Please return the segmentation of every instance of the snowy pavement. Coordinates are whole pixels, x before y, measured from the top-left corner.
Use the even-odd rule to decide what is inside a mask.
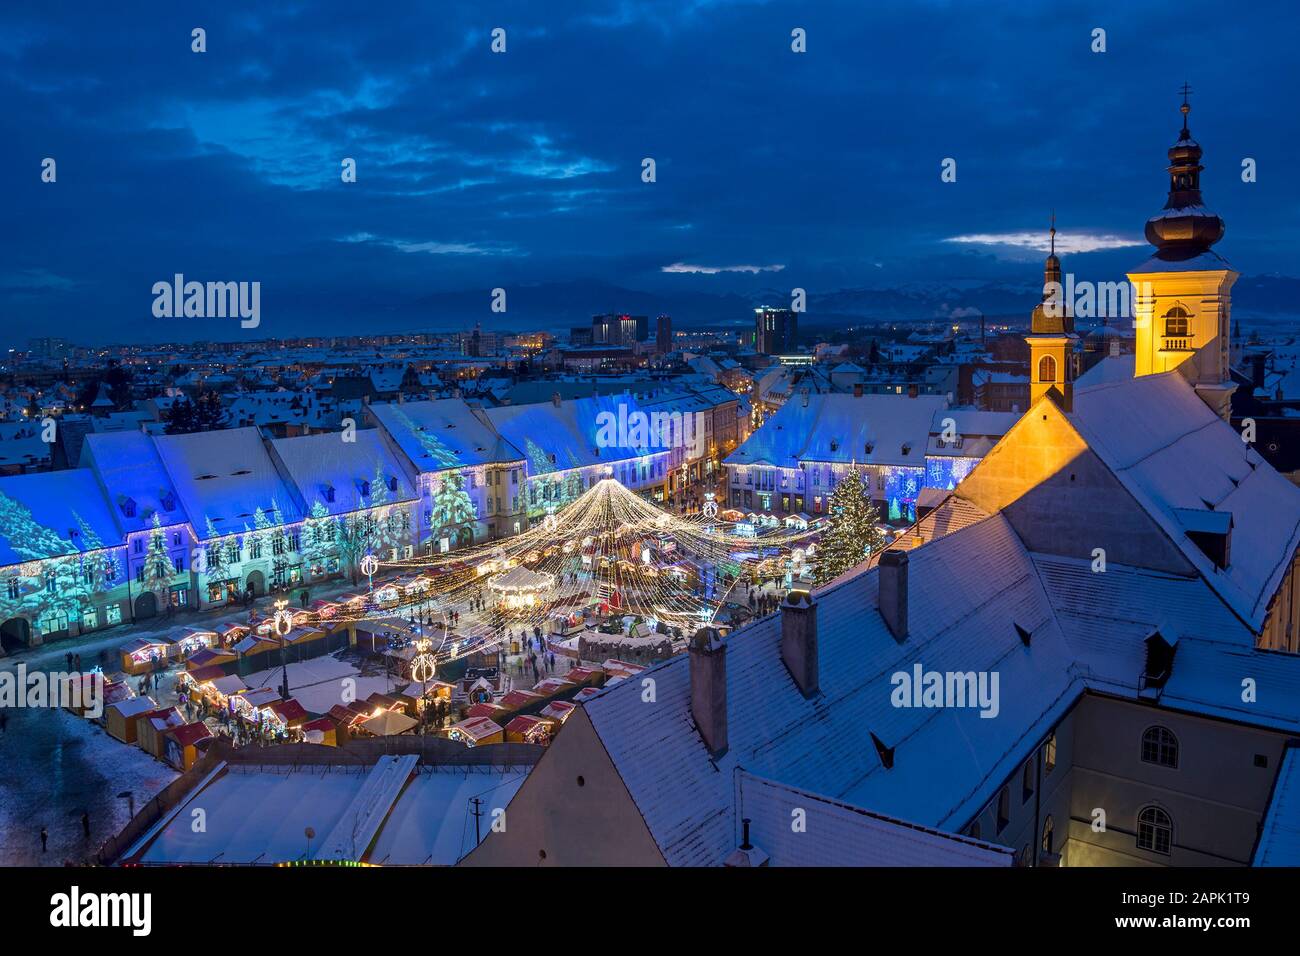
[[[6,730],[0,734],[0,865],[62,866],[65,861],[79,862],[94,853],[103,842],[120,831],[129,820],[128,801],[117,794],[131,791],[137,811],[178,775],[173,769],[132,745],[127,745],[109,736],[101,726],[63,710],[10,708]],[[89,839],[84,836],[81,817],[84,812],[89,814],[91,833]],[[41,852],[40,828],[48,830],[48,850]]]

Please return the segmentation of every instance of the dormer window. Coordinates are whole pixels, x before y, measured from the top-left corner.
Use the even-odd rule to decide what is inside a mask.
[[[367,480],[362,480],[360,483],[360,492],[363,497],[369,497],[371,493],[371,483]]]
[[[1167,638],[1158,631],[1153,631],[1146,639],[1146,657],[1139,683],[1139,689],[1163,689],[1171,674],[1176,650],[1177,638]]]
[[[332,486],[326,486],[323,491],[325,501],[328,503],[334,503],[336,492],[334,487]]]
[[[169,512],[175,510],[176,505],[174,496],[171,492],[167,492],[161,497],[160,502],[163,510]]]
[[[127,497],[122,499],[119,506],[124,517],[133,519],[136,515],[136,502],[131,498]]]
[[[398,490],[398,479],[395,477],[390,477],[388,480],[388,487],[391,492],[396,493]]]

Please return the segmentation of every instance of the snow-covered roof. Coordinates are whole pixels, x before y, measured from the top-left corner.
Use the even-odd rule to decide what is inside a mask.
[[[279,439],[271,443],[274,451],[297,490],[308,514],[318,503],[331,514],[340,514],[368,507],[381,495],[386,502],[413,500],[416,496],[400,464],[376,429],[355,431],[354,441],[344,441],[342,432]],[[386,483],[383,489],[374,488],[377,475]],[[395,492],[388,485],[394,478],[398,484]],[[363,496],[362,491],[369,484],[370,496]],[[326,493],[333,488],[333,501]]]
[[[944,396],[921,395],[916,397],[896,395],[809,394],[807,404],[798,396],[788,401],[726,459],[728,465],[767,464],[795,469],[802,462],[922,466],[933,421],[937,413],[948,407]]]
[[[951,866],[974,867],[1014,865],[1014,854],[1011,849],[895,819],[741,771],[738,775],[739,799],[743,817],[751,820],[750,843],[766,855],[771,866]],[[790,823],[795,811],[802,809],[807,826],[797,833]]]
[[[122,543],[122,538],[100,486],[91,469],[79,468],[59,471],[0,477],[0,565],[10,565],[42,558],[75,554]]]
[[[181,509],[180,500],[155,448],[154,438],[142,432],[123,432],[91,433],[84,438],[80,460],[83,467],[88,467],[94,471],[107,494],[113,516],[123,539],[129,533],[144,530],[152,526],[152,518],[156,513],[163,526],[181,523],[188,519]]]
[[[484,414],[505,440],[525,453],[530,476],[594,465],[623,461],[664,449],[654,447],[632,447],[622,442],[637,436],[632,434],[635,413],[650,414],[638,398],[628,393],[580,398],[566,401],[504,406],[485,410]],[[615,423],[610,444],[599,441],[602,426],[609,422]],[[619,421],[627,423],[622,430],[617,427]]]
[[[1077,389],[1070,420],[1090,446],[1225,601],[1257,629],[1262,626],[1268,604],[1300,545],[1300,490],[1280,475],[1229,425],[1212,412],[1177,371]],[[1178,509],[1210,510],[1232,514],[1231,559],[1227,568],[1219,569],[1186,534]]]
[[[1107,356],[1090,368],[1075,381],[1075,391],[1099,385],[1123,382],[1133,379],[1135,375],[1135,355],[1131,353],[1114,356]]]
[[[208,521],[219,536],[253,529],[258,508],[273,521],[273,509],[278,508],[284,523],[294,522],[302,518],[291,490],[286,486],[268,453],[258,429],[251,427],[158,437],[155,441],[158,452],[200,540],[209,537]]]
[[[371,412],[418,471],[426,473],[493,462],[519,461],[523,456],[520,451],[511,447],[461,399],[441,399],[428,401],[370,405]]]
[[[852,575],[818,593],[820,695],[809,701],[799,692],[780,657],[780,615],[764,618],[726,638],[729,750],[719,758],[711,758],[690,716],[689,658],[682,654],[641,674],[656,680],[655,714],[646,712],[639,681],[611,684],[583,705],[668,863],[675,865],[715,865],[739,844],[739,819],[733,808],[732,771],[737,768],[838,801],[925,826],[955,829],[974,816],[1076,698],[1082,688],[1031,559],[1004,518],[998,514],[911,553],[910,636],[900,645],[877,612],[877,571]],[[916,665],[935,671],[998,671],[1001,683],[999,719],[982,719],[974,708],[902,708],[891,705],[891,675]],[[868,734],[897,749],[892,769],[884,769]],[[1016,624],[1033,635],[1029,647],[1022,643]]]
[[[1262,823],[1252,862],[1252,866],[1300,866],[1300,747],[1293,740],[1285,750]]]

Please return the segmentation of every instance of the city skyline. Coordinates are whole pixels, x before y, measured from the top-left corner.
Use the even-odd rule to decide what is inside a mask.
[[[1164,195],[1164,151],[1178,134],[1178,84],[1192,84],[1192,127],[1206,151],[1205,202],[1232,224],[1220,251],[1245,267],[1238,303],[1248,318],[1290,301],[1285,241],[1293,231],[1280,163],[1296,144],[1293,125],[1281,121],[1286,41],[1263,14],[1203,29],[1210,7],[1167,4],[1130,11],[925,8],[923,31],[914,12],[699,2],[668,12],[621,4],[577,5],[562,15],[512,4],[429,13],[269,7],[256,15],[141,7],[125,13],[81,12],[73,23],[12,11],[3,14],[0,79],[12,108],[0,122],[13,149],[2,160],[12,199],[0,284],[7,347],[19,346],[53,322],[67,338],[88,343],[247,339],[449,328],[471,320],[493,329],[578,325],[599,311],[672,312],[680,323],[748,320],[743,309],[806,288],[810,314],[922,319],[973,308],[1014,312],[1033,291],[1053,209],[1067,268],[1089,279],[1117,279],[1146,255],[1133,210],[1159,211]],[[202,281],[261,283],[262,323],[248,330],[227,319],[161,319],[151,314],[154,284],[180,274]],[[490,310],[492,288],[510,295],[506,313]],[[1256,160],[1258,181],[1243,182],[1241,162]],[[956,159],[956,182],[941,181],[941,163]],[[205,53],[191,51],[193,28],[205,29]],[[806,54],[792,51],[793,29],[805,30]],[[356,160],[356,182],[342,182],[341,163]],[[655,159],[655,182],[642,182],[643,159]],[[56,160],[56,181],[42,182],[44,159]],[[505,30],[505,52],[492,52],[495,28]],[[1250,49],[1251,74],[1233,68]]]

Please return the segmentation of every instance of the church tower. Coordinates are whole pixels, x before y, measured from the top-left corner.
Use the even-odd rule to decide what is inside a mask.
[[[1170,187],[1164,210],[1146,222],[1145,236],[1157,249],[1153,257],[1130,273],[1136,334],[1135,376],[1143,376],[1178,369],[1191,383],[1204,401],[1227,421],[1230,415],[1230,400],[1234,387],[1229,370],[1230,330],[1230,291],[1239,274],[1211,248],[1226,231],[1222,219],[1204,207],[1200,187],[1202,148],[1192,139],[1188,126],[1190,89],[1184,84],[1183,126],[1177,142],[1168,150]]]
[[[1050,251],[1045,263],[1043,298],[1033,311],[1031,322],[1031,334],[1025,338],[1030,347],[1030,407],[1045,394],[1052,392],[1058,405],[1067,412],[1072,410],[1074,369],[1073,350],[1075,341],[1074,322],[1064,295],[1060,262],[1055,253],[1055,226],[1053,217],[1050,232]]]

